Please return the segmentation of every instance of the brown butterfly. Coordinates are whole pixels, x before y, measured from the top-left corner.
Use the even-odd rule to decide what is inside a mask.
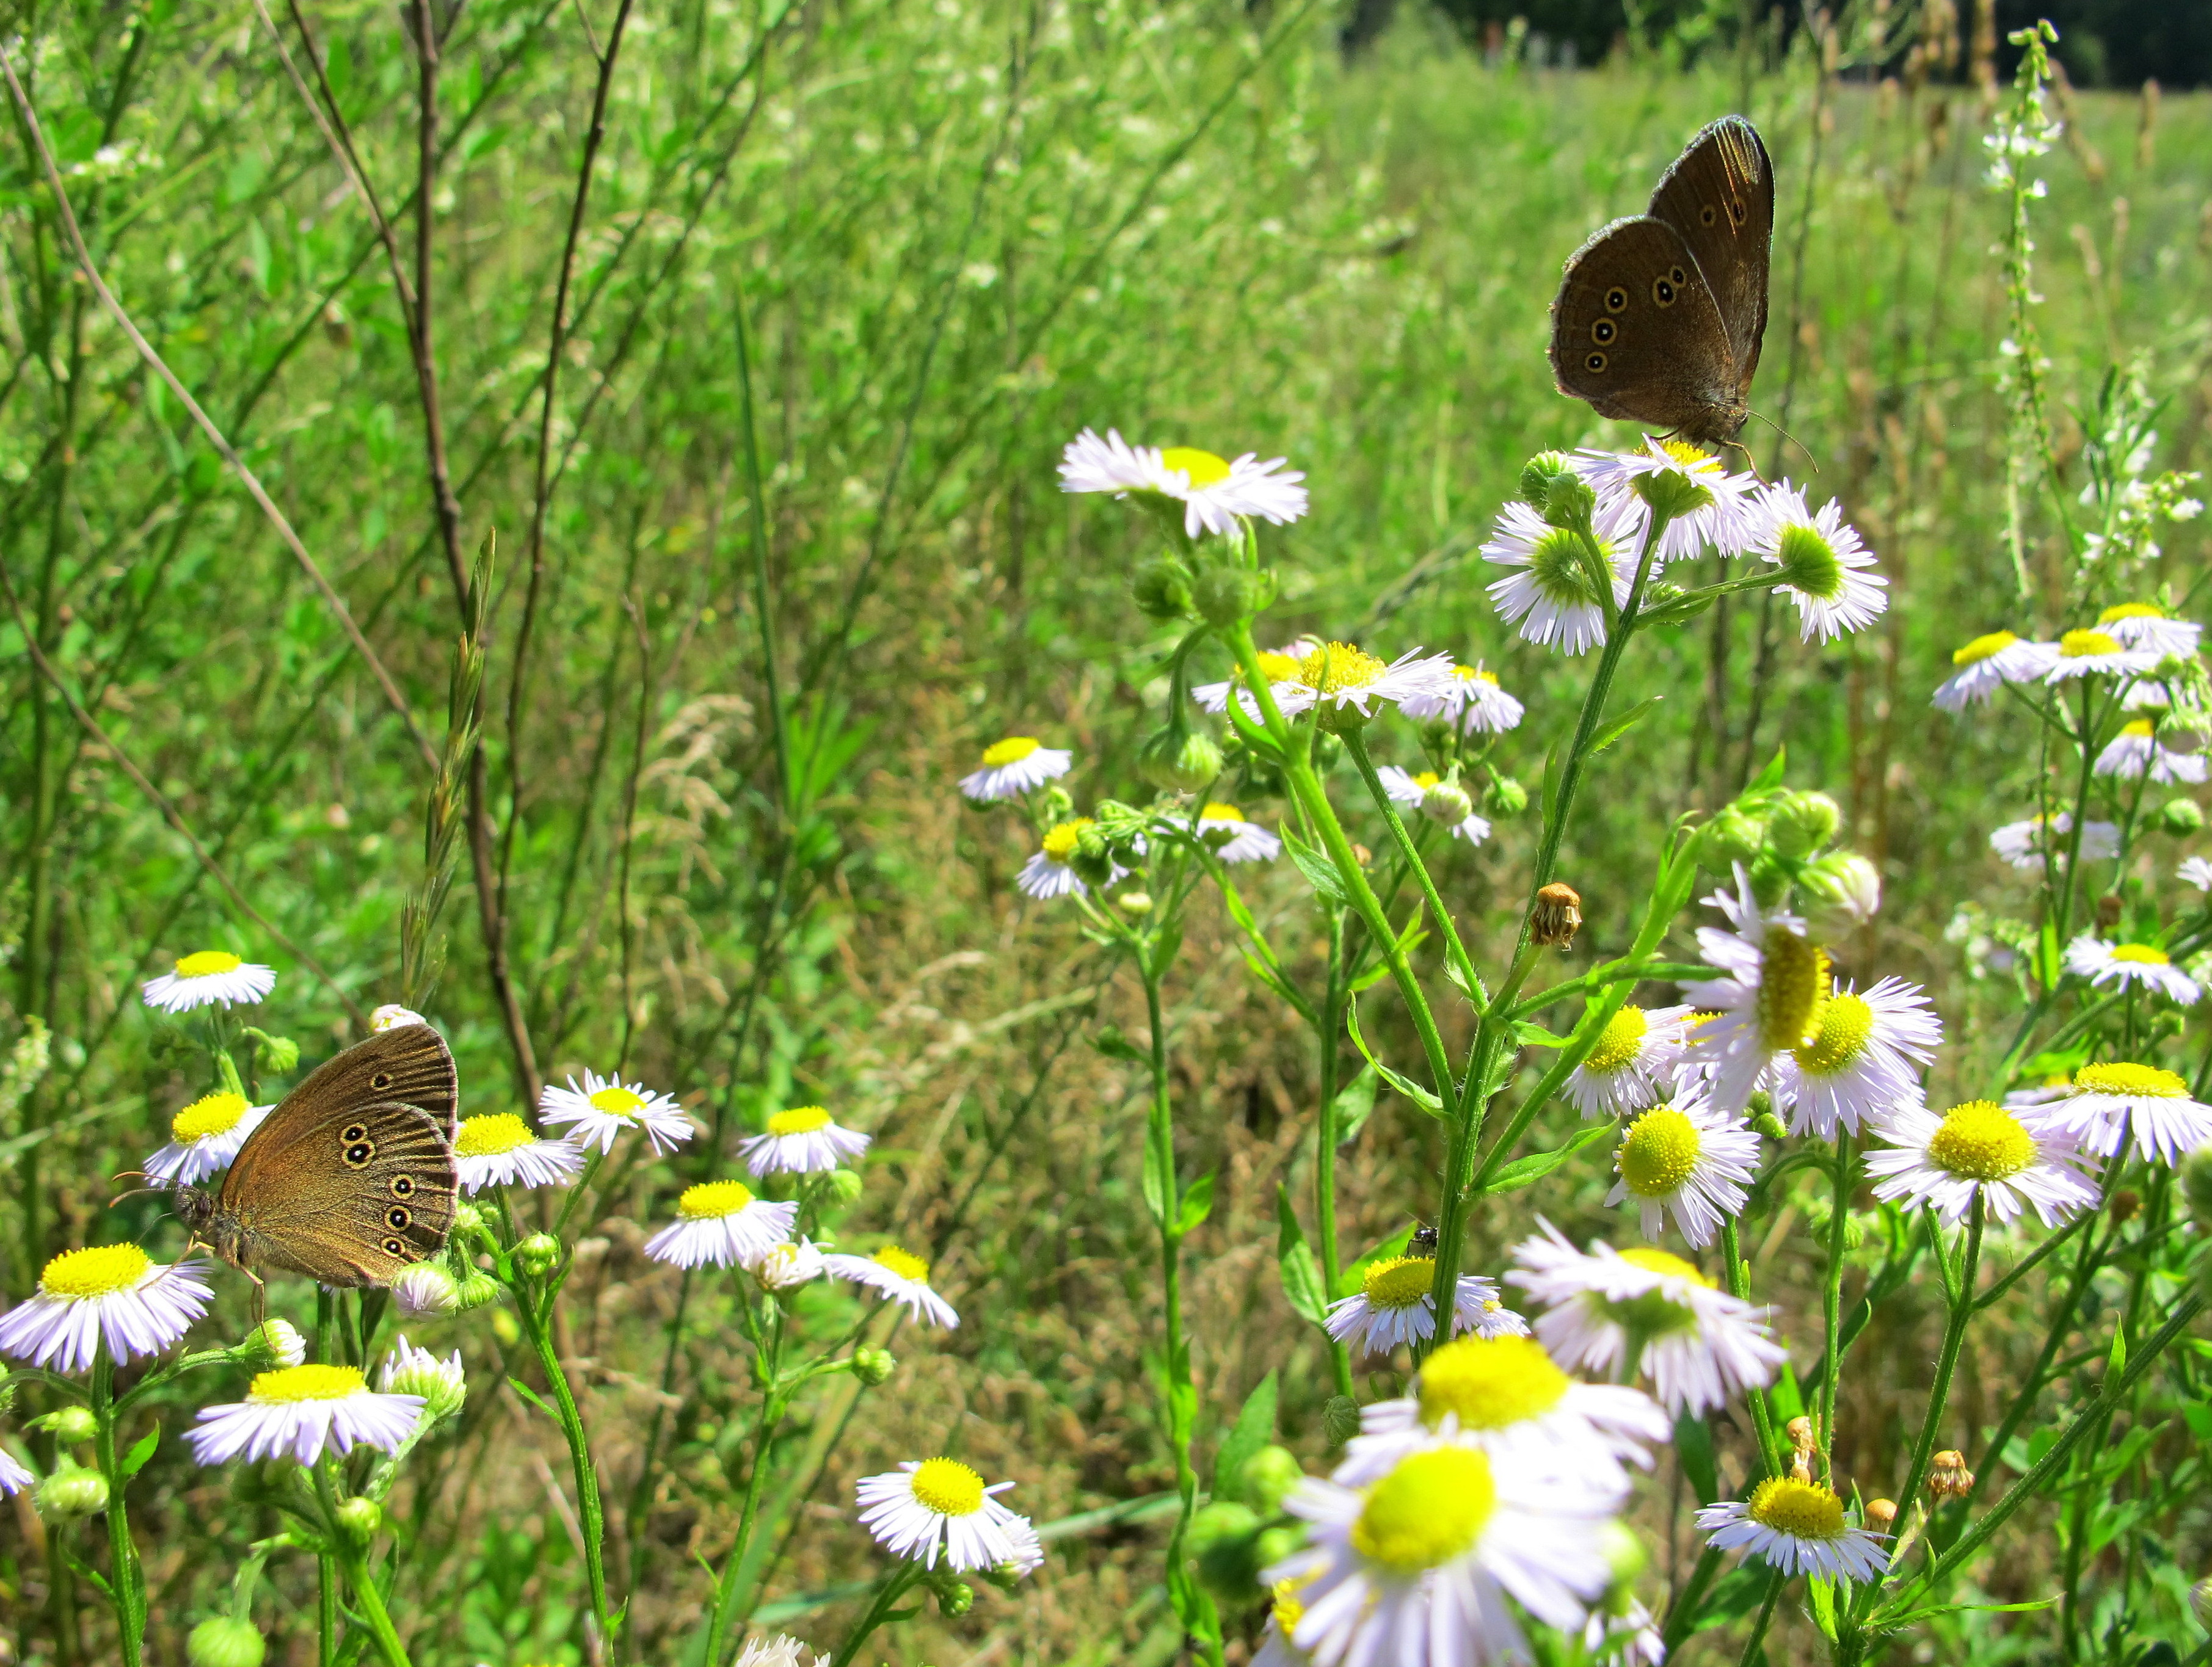
[[[241,1271],[256,1264],[307,1274],[325,1286],[353,1288],[386,1284],[408,1266],[437,1253],[446,1241],[456,1205],[457,1169],[452,1145],[458,1099],[457,1068],[442,1036],[419,1022],[383,1031],[326,1061],[285,1098],[242,1145],[216,1193],[188,1185],[176,1188],[178,1214],[190,1230]]]
[[[1767,314],[1774,192],[1771,161],[1756,130],[1743,118],[1729,115],[1704,128],[1662,179],[1644,215],[1615,221],[1595,233],[1569,259],[1553,307],[1550,358],[1560,391],[1589,402],[1601,415],[1651,424],[1702,445],[1734,443],[1747,419],[1747,392],[1757,367]]]

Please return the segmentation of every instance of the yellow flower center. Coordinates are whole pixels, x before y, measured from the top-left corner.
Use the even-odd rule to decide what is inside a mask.
[[[605,1086],[589,1094],[588,1102],[597,1111],[621,1118],[634,1120],[647,1102],[645,1099],[632,1090],[617,1083]]]
[[[1655,1289],[1636,1297],[1598,1305],[1607,1317],[1645,1338],[1695,1327],[1696,1315],[1688,1306],[1669,1299],[1662,1289]],[[1715,1288],[1713,1282],[1686,1261],[1654,1247],[1634,1247],[1620,1253],[1623,1262],[1666,1278],[1689,1282],[1703,1288]]]
[[[1396,1257],[1378,1260],[1367,1268],[1362,1282],[1363,1293],[1371,1306],[1395,1310],[1414,1307],[1430,1293],[1436,1269],[1433,1258]]]
[[[825,1108],[818,1106],[809,1106],[788,1109],[772,1115],[768,1120],[767,1134],[778,1137],[809,1134],[830,1126],[834,1119]]]
[[[1671,1196],[1693,1173],[1701,1152],[1700,1131],[1686,1114],[1672,1106],[1661,1106],[1644,1113],[1631,1125],[1617,1153],[1618,1168],[1629,1191],[1641,1199]]]
[[[894,1245],[885,1246],[875,1252],[872,1259],[898,1277],[920,1283],[927,1283],[931,1264],[925,1259]]]
[[[310,1363],[259,1373],[252,1379],[248,1399],[262,1403],[291,1403],[309,1401],[329,1401],[346,1398],[366,1389],[364,1375],[357,1367]]]
[[[1669,439],[1660,441],[1661,448],[1678,464],[1687,469],[1707,463],[1712,455],[1693,444],[1679,439]]]
[[[1300,663],[1296,677],[1306,686],[1322,694],[1369,686],[1376,682],[1388,669],[1384,662],[1352,645],[1333,641],[1308,653]]]
[[[2154,966],[2170,966],[2170,959],[2165,953],[2153,947],[2138,943],[2122,943],[2113,947],[2110,953],[2114,961]]]
[[[175,961],[174,969],[177,975],[189,979],[219,975],[233,972],[243,964],[240,956],[228,952],[209,950],[192,953]]]
[[[1075,853],[1082,831],[1093,825],[1091,818],[1077,818],[1056,825],[1047,833],[1042,841],[1042,851],[1048,860],[1065,865]]]
[[[1823,1540],[1838,1538],[1845,1532],[1844,1507],[1838,1497],[1828,1488],[1789,1477],[1771,1477],[1760,1483],[1749,1503],[1747,1514],[1763,1525],[1796,1538]]]
[[[1583,1070],[1593,1074],[1608,1075],[1634,1063],[1639,1057],[1650,1027],[1644,1009],[1632,1004],[1621,1007],[1608,1021],[1598,1040],[1584,1059]]]
[[[1455,1415],[1462,1429],[1499,1429],[1535,1417],[1559,1404],[1571,1384],[1540,1344],[1527,1337],[1506,1336],[1493,1338],[1464,1337],[1437,1349],[1423,1365],[1416,1384],[1421,1420],[1433,1428],[1449,1414]]]
[[[687,1220],[707,1220],[724,1218],[744,1210],[754,1202],[754,1194],[742,1183],[730,1179],[696,1185],[686,1189],[679,1198],[678,1215]]]
[[[470,1117],[460,1123],[453,1143],[456,1155],[463,1157],[483,1157],[507,1153],[531,1144],[536,1136],[520,1117],[510,1112]]]
[[[1305,1607],[1298,1595],[1316,1576],[1308,1576],[1303,1579],[1287,1579],[1276,1581],[1272,1587],[1272,1615],[1279,1633],[1286,1639],[1291,1634],[1304,1614]]]
[[[1441,778],[1436,772],[1424,771],[1413,774],[1411,779],[1414,785],[1421,788],[1424,791],[1438,785]]]
[[[1818,1034],[1830,981],[1826,951],[1786,928],[1769,928],[1763,942],[1763,966],[1755,1003],[1760,1040],[1770,1052],[1778,1052],[1807,1046]]]
[[[2000,630],[1978,636],[1954,652],[1952,658],[1954,664],[1962,666],[1981,663],[2021,640],[2016,634],[2006,630]]]
[[[2101,1094],[2146,1098],[2187,1098],[2187,1087],[2182,1077],[2169,1070],[2134,1063],[2117,1062],[2084,1065],[2075,1071],[2073,1085],[2075,1094]]]
[[[1265,678],[1271,683],[1296,680],[1299,675],[1300,661],[1297,657],[1276,651],[1262,651],[1255,657]]]
[[[2126,724],[2121,732],[2122,736],[2141,739],[2148,739],[2154,735],[2155,725],[2152,720],[2138,719]]]
[[[2140,603],[2119,604],[2107,608],[2099,616],[2098,623],[2101,626],[2128,619],[2164,620],[2166,616],[2163,610],[2154,605]]]
[[[1956,1176],[1982,1181],[2006,1180],[2028,1167],[2036,1157],[2035,1141],[2016,1117],[2002,1106],[1988,1100],[1975,1100],[1956,1106],[1948,1113],[1927,1147],[1929,1161]]]
[[[987,749],[982,755],[982,764],[988,767],[999,767],[1018,762],[1029,757],[1039,749],[1041,743],[1033,737],[1015,737],[1000,740]]]
[[[1463,666],[1455,666],[1453,672],[1454,677],[1465,682],[1480,682],[1494,687],[1498,685],[1499,681],[1495,674],[1485,669]]]
[[[94,1299],[112,1295],[136,1286],[152,1265],[147,1253],[133,1244],[119,1244],[73,1250],[53,1258],[44,1266],[40,1282],[41,1292],[49,1296],[71,1300]]]
[[[2116,639],[2103,632],[2087,629],[2077,629],[2066,632],[2060,640],[2060,652],[2063,658],[2074,658],[2122,652],[2122,646]]]
[[[1471,1549],[1495,1510],[1496,1488],[1488,1457],[1474,1448],[1445,1446],[1419,1452],[1401,1459],[1370,1492],[1348,1537],[1360,1556],[1403,1575],[1413,1575],[1449,1561]]]
[[[977,1471],[957,1461],[941,1457],[924,1460],[911,1475],[910,1486],[915,1500],[939,1516],[963,1517],[974,1514],[981,1509],[985,1495],[983,1482]]]
[[[172,1138],[179,1143],[191,1143],[229,1132],[250,1108],[245,1096],[230,1091],[217,1091],[189,1104],[173,1117]]]
[[[1215,454],[1200,449],[1177,446],[1163,450],[1162,462],[1164,468],[1172,471],[1182,471],[1187,476],[1191,489],[1206,488],[1227,479],[1231,473],[1231,464]]]
[[[1818,1028],[1812,1040],[1795,1050],[1795,1055],[1802,1070],[1815,1076],[1833,1076],[1846,1070],[1863,1054],[1871,1038],[1876,1020],[1873,1010],[1864,998],[1852,992],[1832,996],[1822,1007]]]
[[[1210,803],[1204,806],[1200,815],[1200,821],[1242,823],[1245,819],[1237,806],[1218,803]]]

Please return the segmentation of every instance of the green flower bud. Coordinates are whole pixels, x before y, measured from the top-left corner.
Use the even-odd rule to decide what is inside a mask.
[[[1756,1131],[1768,1138],[1779,1141],[1788,1138],[1789,1131],[1785,1124],[1771,1110],[1759,1112],[1751,1121],[1751,1125]]]
[[[1613,1587],[1632,1587],[1649,1565],[1649,1553],[1641,1537],[1616,1518],[1608,1519],[1600,1531],[1601,1547],[1611,1573]]]
[[[186,1640],[186,1660],[190,1667],[262,1667],[267,1650],[263,1638],[249,1621],[225,1615],[202,1622],[191,1630]]]
[[[1139,610],[1152,620],[1167,621],[1184,618],[1192,608],[1193,592],[1188,572],[1180,562],[1159,557],[1139,567],[1132,582],[1132,595]]]
[[[1770,821],[1770,835],[1775,849],[1786,858],[1805,858],[1830,843],[1841,823],[1841,809],[1831,797],[1816,791],[1792,791],[1781,796]]]
[[[295,1367],[304,1362],[307,1357],[307,1342],[296,1327],[283,1318],[274,1318],[265,1320],[233,1347],[234,1358],[258,1370]]]
[[[357,1547],[366,1546],[374,1536],[383,1519],[382,1509],[376,1501],[363,1496],[356,1495],[342,1500],[335,1510],[335,1526],[346,1539]]]
[[[1633,488],[1656,513],[1675,520],[1710,506],[1715,501],[1711,489],[1680,469],[1656,469],[1633,477]]]
[[[863,1347],[855,1349],[851,1357],[850,1373],[859,1382],[868,1386],[879,1386],[889,1380],[896,1370],[896,1359],[888,1350]]]
[[[1101,888],[1110,882],[1115,865],[1108,839],[1095,821],[1079,828],[1074,846],[1068,858],[1068,864],[1087,886]]]
[[[1325,1436],[1331,1447],[1341,1446],[1359,1432],[1361,1423],[1358,1405],[1352,1397],[1341,1395],[1331,1396],[1324,1405],[1322,1420]]]
[[[2200,1225],[2212,1226],[2212,1143],[2195,1149],[2184,1161],[2181,1171],[2183,1188],[2191,1209]]]
[[[465,1403],[468,1385],[457,1352],[443,1359],[428,1351],[406,1345],[402,1338],[386,1367],[382,1385],[383,1392],[420,1396],[425,1403],[422,1414],[425,1428],[458,1414]]]
[[[1254,1552],[1262,1518],[1249,1506],[1231,1501],[1215,1501],[1196,1513],[1185,1536],[1184,1549],[1195,1561],[1200,1581],[1224,1603],[1233,1608],[1246,1605],[1259,1597],[1258,1563]]]
[[[1227,627],[1254,617],[1273,601],[1276,587],[1273,573],[1224,565],[1206,567],[1200,573],[1194,591],[1195,607],[1200,615],[1214,626]]]
[[[947,1579],[936,1585],[935,1591],[939,1609],[942,1615],[950,1617],[963,1616],[972,1609],[975,1599],[974,1589],[964,1581]]]
[[[449,1234],[454,1237],[478,1234],[488,1230],[487,1218],[482,1208],[471,1202],[460,1202],[455,1205]]]
[[[2161,831],[2174,837],[2183,837],[2199,832],[2205,825],[2205,816],[2201,808],[2193,801],[2185,797],[2177,797],[2167,802],[2158,813],[2158,823]]]
[[[839,1168],[818,1179],[825,1191],[840,1205],[849,1205],[858,1200],[863,1190],[863,1179],[857,1172]]]
[[[1869,860],[1855,853],[1835,852],[1817,860],[1801,873],[1798,882],[1804,895],[1808,929],[1815,941],[1831,941],[1868,924],[1880,907],[1881,887],[1879,872]]]
[[[1038,815],[1046,826],[1056,825],[1070,820],[1073,815],[1073,801],[1071,794],[1063,787],[1055,783],[1047,786],[1037,797]]]
[[[504,1288],[495,1277],[483,1270],[471,1267],[455,1285],[456,1312],[464,1312],[499,1302],[504,1294]]]
[[[1749,813],[1734,803],[1723,808],[1701,832],[1700,864],[1717,872],[1726,873],[1734,864],[1753,863],[1763,849],[1768,834],[1766,819]]]
[[[1121,912],[1133,917],[1139,917],[1150,912],[1153,906],[1153,900],[1148,893],[1139,890],[1125,892],[1119,894],[1114,900],[1116,907]]]
[[[1240,1489],[1248,1503],[1265,1516],[1275,1514],[1290,1492],[1304,1479],[1304,1472],[1297,1456],[1284,1446],[1272,1444],[1263,1447],[1246,1462],[1238,1477]]]
[[[1517,815],[1527,808],[1529,797],[1527,789],[1515,779],[1498,774],[1492,778],[1485,794],[1484,807],[1488,815],[1497,817]]]
[[[1565,454],[1555,451],[1539,453],[1524,464],[1519,478],[1518,492],[1521,499],[1540,510],[1547,504],[1553,482],[1560,475],[1571,473],[1570,463]]]
[[[562,1248],[560,1241],[550,1234],[538,1233],[526,1237],[515,1246],[514,1254],[516,1263],[528,1274],[540,1277],[548,1275],[558,1266],[562,1258]]]
[[[108,1483],[100,1474],[64,1460],[59,1468],[38,1485],[33,1494],[33,1500],[40,1516],[61,1522],[89,1516],[106,1511],[109,1498]]]
[[[1204,733],[1181,730],[1172,725],[1158,731],[1146,743],[1139,756],[1139,771],[1155,787],[1178,791],[1196,792],[1220,776],[1226,764],[1220,746]]]
[[[1791,878],[1790,867],[1774,852],[1771,850],[1761,854],[1751,865],[1748,873],[1754,897],[1763,908],[1772,908],[1779,904],[1789,889]]]
[[[1425,819],[1443,827],[1456,827],[1474,812],[1471,797],[1459,781],[1455,772],[1426,790],[1419,807],[1420,813]]]
[[[1553,477],[1541,508],[1546,521],[1553,526],[1571,529],[1588,528],[1594,510],[1595,496],[1594,488],[1578,475],[1569,470]]]
[[[33,1421],[34,1426],[50,1431],[59,1443],[65,1445],[80,1445],[94,1441],[98,1433],[98,1420],[88,1408],[71,1405]]]
[[[296,1068],[300,1055],[299,1044],[292,1039],[271,1036],[256,1027],[247,1027],[241,1034],[256,1046],[259,1068],[276,1076],[287,1075]]]
[[[1304,1531],[1300,1527],[1285,1525],[1265,1529],[1254,1542],[1254,1561],[1261,1571],[1280,1562],[1302,1549],[1305,1543]]]

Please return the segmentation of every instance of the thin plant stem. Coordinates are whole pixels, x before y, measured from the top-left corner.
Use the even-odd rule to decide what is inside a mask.
[[[770,1465],[775,1436],[788,1402],[779,1387],[783,1330],[781,1312],[770,1297],[771,1315],[764,1339],[756,1333],[756,1349],[763,1350],[759,1373],[766,1384],[754,1433],[753,1461],[744,1498],[738,1529],[716,1586],[702,1660],[705,1667],[719,1667],[739,1575],[757,1518],[760,1501]]]
[[[1977,1187],[1972,1201],[1957,1287],[1951,1301],[1933,1385],[1899,1500],[1900,1509],[1909,1509],[1917,1500],[1928,1473],[1967,1326],[1976,1311],[1975,1288],[1984,1228],[1985,1204],[1983,1189]]]
[[[899,1600],[921,1575],[920,1566],[909,1561],[902,1561],[883,1578],[868,1609],[840,1647],[833,1661],[833,1667],[849,1667],[866,1639],[884,1622]]]
[[[1346,936],[1344,911],[1333,907],[1328,910],[1330,930],[1327,977],[1317,1035],[1319,1093],[1314,1184],[1316,1228],[1325,1296],[1333,1301],[1338,1295],[1340,1269],[1336,1209],[1337,1161],[1340,1141],[1337,1105],[1340,1030],[1344,1022]],[[1351,1397],[1353,1389],[1348,1345],[1334,1337],[1327,1338],[1336,1394]]]
[[[112,1360],[103,1337],[96,1346],[91,1383],[91,1408],[96,1421],[95,1441],[96,1464],[108,1488],[105,1517],[110,1551],[110,1596],[116,1616],[122,1662],[128,1667],[137,1667],[141,1660],[147,1610],[143,1573],[129,1526],[125,1493],[126,1482],[116,1452]]]
[[[1740,1667],[1753,1667],[1760,1658],[1763,1644],[1787,1577],[1781,1569],[1777,1568],[1771,1574],[1759,1610],[1739,1658]]]
[[[1834,1415],[1840,1369],[1841,1290],[1849,1216],[1852,1157],[1850,1133],[1839,1126],[1836,1135],[1832,1213],[1823,1292],[1825,1352],[1820,1391],[1818,1439],[1824,1480],[1831,1479]]]
[[[555,1409],[569,1450],[576,1487],[592,1615],[598,1626],[599,1637],[611,1647],[613,1640],[604,1564],[604,1514],[595,1464],[580,1413],[556,1349],[545,1311],[551,1306],[551,1292],[543,1299],[526,1284],[518,1288],[516,1309],[554,1397]]]

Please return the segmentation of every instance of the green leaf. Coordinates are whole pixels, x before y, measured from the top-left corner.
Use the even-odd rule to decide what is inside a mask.
[[[1161,1152],[1152,1142],[1146,1142],[1141,1174],[1142,1194],[1146,1203],[1155,1221],[1164,1225],[1168,1222],[1170,1202],[1176,1195],[1171,1155]]]
[[[1565,744],[1565,737],[1562,737],[1547,751],[1539,801],[1544,822],[1548,827],[1555,819],[1560,749]]]
[[[1749,784],[1745,791],[1747,794],[1764,792],[1778,787],[1783,780],[1786,767],[1786,746],[1778,746],[1776,754],[1754,780]]]
[[[119,1468],[122,1476],[126,1479],[135,1476],[150,1459],[158,1446],[160,1437],[160,1428],[158,1423],[137,1442],[122,1458]]]
[[[557,1423],[560,1416],[541,1397],[518,1379],[509,1376],[507,1380],[510,1387],[526,1403]]]
[[[1305,844],[1287,825],[1281,829],[1286,850],[1314,889],[1325,901],[1341,906],[1349,906],[1349,894],[1335,867],[1325,854]]]
[[[1690,1629],[1693,1634],[1729,1623],[1753,1612],[1762,1603],[1771,1572],[1762,1563],[1746,1563],[1725,1576],[1711,1589]]]
[[[1513,1026],[1513,1036],[1517,1044],[1553,1048],[1563,1047],[1569,1044],[1571,1038],[1555,1034],[1532,1021],[1516,1021]]]
[[[1149,1056],[1129,1041],[1118,1027],[1108,1024],[1090,1039],[1092,1046],[1105,1057],[1129,1063],[1150,1064]]]
[[[1370,1050],[1360,1031],[1356,1003],[1347,1003],[1346,1016],[1348,1032],[1357,1048],[1384,1082],[1432,1116],[1443,1116],[1443,1102],[1439,1096],[1381,1063]]]
[[[1719,1491],[1714,1445],[1710,1425],[1705,1419],[1685,1414],[1676,1419],[1674,1440],[1676,1455],[1684,1473],[1696,1490],[1699,1503],[1712,1503],[1718,1498]]]
[[[1664,695],[1651,695],[1603,726],[1592,739],[1584,755],[1585,758],[1594,757],[1604,751],[1623,737],[1664,699]]]
[[[1776,1379],[1767,1391],[1770,1408],[1777,1422],[1785,1424],[1789,1420],[1805,1415],[1807,1409],[1802,1388],[1790,1363],[1785,1359],[1779,1367]]]
[[[1250,1458],[1273,1439],[1278,1408],[1278,1379],[1272,1369],[1257,1385],[1245,1402],[1232,1428],[1217,1454],[1212,1492],[1216,1500],[1236,1497],[1240,1488],[1242,1470]]]
[[[2059,1596],[2054,1595],[2045,1599],[1994,1604],[1946,1604],[1921,1609],[1893,1617],[1882,1617],[1881,1624],[1884,1629],[1906,1627],[1933,1617],[1948,1614],[1973,1612],[2026,1612],[2045,1609],[2062,1601]]]
[[[1176,1230],[1178,1236],[1187,1234],[1203,1223],[1210,1214],[1213,1201],[1216,1177],[1215,1172],[1210,1171],[1198,1178],[1182,1195]]]
[[[1612,1122],[1603,1121],[1582,1127],[1560,1148],[1519,1158],[1500,1167],[1484,1190],[1487,1193],[1504,1192],[1528,1185],[1553,1172],[1577,1151],[1614,1133]]]
[[[1329,1300],[1319,1266],[1300,1227],[1286,1189],[1278,1183],[1278,1267],[1287,1300],[1296,1312],[1317,1325],[1323,1322]]]
[[[1814,1619],[1826,1638],[1832,1644],[1836,1637],[1836,1596],[1834,1580],[1816,1577],[1808,1581],[1808,1594]]]
[[[1334,1100],[1338,1144],[1342,1147],[1354,1140],[1372,1112],[1379,1082],[1378,1074],[1370,1068],[1361,1071],[1351,1082],[1340,1089]]]

